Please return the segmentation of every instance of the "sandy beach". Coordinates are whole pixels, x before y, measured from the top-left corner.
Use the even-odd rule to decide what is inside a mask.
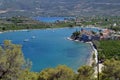
[[[94,47],[92,42],[86,42],[90,44],[93,50],[93,53],[91,55],[95,54],[95,59],[93,61],[92,55],[89,62],[89,65],[92,66],[92,64],[94,61],[95,60],[96,65],[98,62],[98,53],[96,49]],[[102,68],[104,65],[99,63],[99,64],[94,67],[95,72],[94,73],[94,74],[96,78],[99,71],[99,74],[102,70]],[[99,70],[98,72],[97,66],[99,66]]]

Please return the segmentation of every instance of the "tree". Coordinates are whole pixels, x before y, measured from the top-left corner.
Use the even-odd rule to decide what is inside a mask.
[[[73,32],[71,38],[75,40],[78,38],[79,38],[80,34],[80,31],[75,30],[77,31]]]
[[[5,31],[7,29],[4,27],[2,27],[2,30]]]
[[[63,65],[62,67],[61,65],[55,68],[56,69],[50,68],[46,69],[40,72],[39,76],[39,80],[72,80],[74,76],[74,71],[73,73],[72,69],[68,68],[68,67]]]
[[[18,80],[38,80],[38,73],[36,72],[31,72],[31,71],[27,69],[23,71],[22,75],[20,75],[20,79]]]
[[[76,80],[93,80],[93,76],[94,70],[91,66],[83,66],[78,69],[78,74],[76,78]]]
[[[56,75],[56,79],[61,80],[72,80],[74,76],[74,73],[72,69],[64,65],[62,65],[57,67],[56,68],[57,74]]]
[[[101,77],[100,76],[101,80],[120,80],[120,61],[119,61],[112,59],[111,60],[107,60],[104,62],[104,66],[102,70]]]
[[[21,75],[22,75],[25,69],[27,69],[28,65],[27,67],[27,63],[26,66],[24,66],[26,61],[24,59],[23,54],[21,50],[21,46],[19,45],[12,44],[11,41],[5,40],[3,45],[1,46],[0,47],[0,80],[19,80]]]

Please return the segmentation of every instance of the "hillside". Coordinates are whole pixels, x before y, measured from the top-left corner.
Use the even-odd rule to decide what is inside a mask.
[[[100,15],[118,15],[119,17],[120,13],[120,0],[68,0],[70,1],[66,0],[0,0],[0,16],[13,16],[17,15],[28,16],[83,16]]]

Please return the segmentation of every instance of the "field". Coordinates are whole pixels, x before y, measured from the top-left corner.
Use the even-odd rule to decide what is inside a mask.
[[[120,41],[118,40],[103,40],[105,41],[100,41],[96,43],[98,49],[99,57],[100,60],[111,59],[113,58],[117,60],[120,60]]]

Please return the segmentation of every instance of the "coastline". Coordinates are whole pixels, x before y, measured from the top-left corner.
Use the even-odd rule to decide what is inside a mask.
[[[93,49],[93,51],[94,53],[92,53],[91,55],[95,54],[95,58],[93,59],[92,55],[91,58],[89,60],[91,60],[89,61],[89,65],[92,66],[93,62],[95,62],[94,70],[96,71],[94,72],[94,77],[96,77],[97,79],[98,73],[101,73],[102,72],[102,69],[105,66],[101,63],[98,62],[98,52],[97,49],[95,49],[92,42],[86,42],[89,43]],[[98,66],[99,66],[99,69],[98,69]],[[95,61],[94,60],[95,60]]]
[[[93,43],[91,41],[90,42],[85,42],[85,43],[90,44],[92,50],[92,52],[91,52],[90,57],[88,58],[87,63],[86,63],[88,66],[92,66],[93,63],[95,62],[95,66],[92,67],[94,68],[95,71],[94,71],[94,77],[96,77],[97,79],[98,69],[100,73],[102,71],[102,67],[105,65],[101,64],[98,62],[98,52],[97,49],[94,48]],[[74,40],[69,37],[67,39],[73,41],[81,42],[79,40]],[[95,58],[93,59],[93,53],[95,55]],[[99,70],[97,66],[99,66]],[[98,63],[99,63],[99,64]]]
[[[12,30],[0,31],[0,34],[8,32],[12,32],[23,31],[30,31],[27,29],[22,29],[20,30]]]
[[[97,55],[95,52],[95,50],[92,42],[86,42],[84,43],[90,44],[92,51],[90,54],[89,58],[87,60],[86,65],[92,66],[93,61],[94,62],[93,58],[93,54],[95,54],[96,57]],[[67,39],[73,41],[77,42],[81,42],[83,41],[75,40],[74,40],[69,37],[67,37]],[[97,58],[95,59],[96,61],[97,63]]]
[[[92,63],[95,59],[95,63],[98,63],[98,53],[96,49],[94,47],[92,42],[85,42],[91,45],[92,50],[93,50],[91,55],[95,54],[95,57],[93,61],[93,56],[91,56],[90,63],[89,63],[92,67]],[[92,60],[91,61],[91,59],[92,59]]]
[[[45,28],[33,29],[24,29],[12,30],[0,31],[0,35],[1,33],[10,32],[23,31],[38,30],[45,30],[58,29],[69,28],[71,27],[54,27],[52,28]],[[93,28],[102,29],[102,28],[90,26],[83,27],[81,26],[75,26],[71,28],[81,27],[79,28]],[[76,41],[77,41],[77,40],[76,39]]]
[[[63,27],[59,28],[58,26],[58,28],[56,27],[54,28],[45,28],[33,29],[22,29],[16,30],[12,30],[0,31],[0,34],[8,32],[15,32],[20,31],[24,31],[37,30],[50,30],[54,29],[52,30],[57,29],[70,28],[68,27]],[[72,27],[75,28],[80,26],[74,26],[76,27]]]

